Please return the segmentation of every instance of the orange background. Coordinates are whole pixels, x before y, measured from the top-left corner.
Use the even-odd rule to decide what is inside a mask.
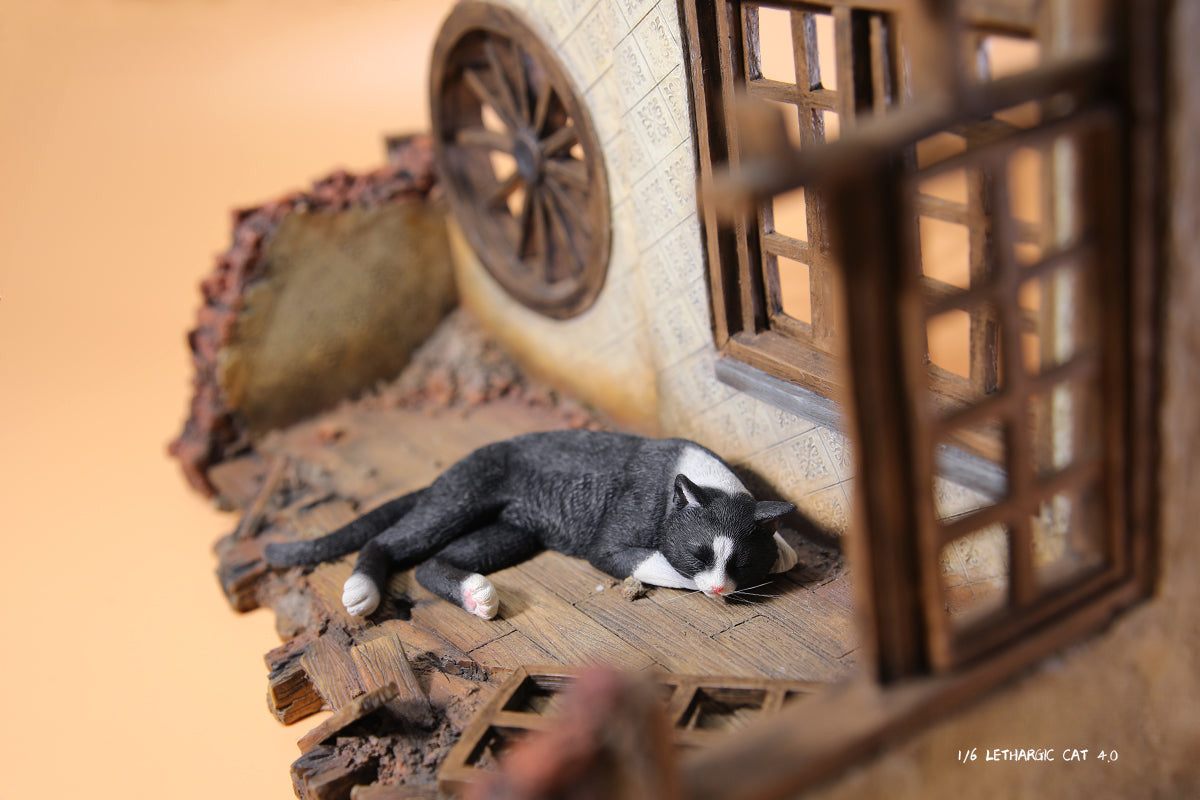
[[[312,723],[284,729],[266,711],[263,653],[278,641],[269,612],[235,617],[216,586],[211,544],[236,523],[190,491],[164,449],[184,418],[191,372],[183,337],[200,301],[196,284],[228,242],[230,208],[260,202],[338,167],[365,168],[382,163],[382,134],[427,128],[425,75],[432,40],[451,0],[359,0],[355,2],[175,0],[0,0],[0,564],[0,799],[58,797],[291,798],[288,766],[298,754],[294,742]]]

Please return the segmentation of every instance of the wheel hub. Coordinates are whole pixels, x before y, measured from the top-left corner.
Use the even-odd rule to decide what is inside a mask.
[[[516,162],[517,169],[525,185],[531,185],[536,183],[540,175],[542,164],[542,156],[540,146],[533,140],[523,135],[518,135],[515,140],[513,156]]]

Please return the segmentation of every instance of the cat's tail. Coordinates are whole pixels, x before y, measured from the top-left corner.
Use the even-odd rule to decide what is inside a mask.
[[[392,500],[359,517],[346,525],[318,539],[307,541],[267,544],[264,551],[265,560],[273,567],[285,567],[315,564],[331,560],[360,549],[369,541],[387,529],[411,510],[425,490],[422,489]]]

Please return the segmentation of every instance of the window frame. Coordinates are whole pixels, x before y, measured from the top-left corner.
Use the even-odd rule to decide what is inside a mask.
[[[862,577],[860,615],[875,653],[875,675],[881,682],[958,671],[989,660],[1026,664],[1101,624],[1119,609],[1147,595],[1153,583],[1154,533],[1155,343],[1158,339],[1160,174],[1157,149],[1161,87],[1161,6],[1115,1],[1112,6],[1124,19],[1114,48],[1069,64],[1045,65],[1016,77],[967,88],[954,113],[931,114],[912,108],[866,124],[855,145],[826,147],[822,165],[802,154],[774,167],[758,197],[819,180],[838,230],[869,230],[875,235],[840,235],[846,297],[848,386],[828,381],[809,388],[848,401],[853,439],[872,443],[857,449],[859,483],[856,493],[861,532],[848,538],[852,561]],[[1068,90],[1115,110],[1119,117],[1119,147],[1125,158],[1123,219],[1116,221],[1116,242],[1092,242],[1097,251],[1115,247],[1118,255],[1106,275],[1104,301],[1118,323],[1106,326],[1102,348],[1102,390],[1116,398],[1101,433],[1108,448],[1102,468],[1105,490],[1117,492],[1108,539],[1112,567],[1036,608],[1031,606],[1028,563],[1023,564],[1014,595],[1031,613],[959,643],[932,622],[940,611],[936,557],[945,541],[935,532],[927,483],[934,471],[934,440],[924,392],[928,387],[922,332],[928,304],[940,302],[923,287],[908,217],[917,209],[903,197],[902,186],[912,178],[911,149],[923,138],[1036,97]],[[745,301],[747,280],[738,270],[748,252],[747,215],[724,224],[712,199],[741,168],[731,92],[736,81],[726,58],[719,74],[705,70],[725,42],[733,43],[741,0],[725,0],[708,12],[707,28],[696,0],[683,0],[700,157],[701,209],[712,287],[715,338],[722,353],[784,380],[794,380],[777,362],[790,358],[802,364],[822,359],[772,330],[738,330],[747,309],[760,315],[762,307]],[[718,288],[738,285],[742,304],[727,302]],[[723,179],[709,157],[715,153],[730,165]],[[1016,500],[1027,503],[1031,485],[1025,480]],[[1028,534],[1021,532],[1023,560],[1027,562]],[[877,3],[872,7],[899,9],[904,3]],[[973,26],[987,21],[964,15]]]
[[[1053,652],[1103,628],[1119,611],[1152,594],[1157,572],[1157,484],[1164,258],[1162,130],[1165,3],[1113,0],[1115,41],[1103,55],[1105,74],[1039,74],[1032,81],[1080,79],[1118,108],[1125,175],[1117,279],[1105,299],[1119,303],[1120,330],[1106,338],[1103,357],[1121,365],[1105,373],[1104,390],[1122,393],[1119,409],[1105,427],[1111,450],[1107,474],[1120,483],[1121,564],[1067,608],[1046,615],[1010,639],[968,652],[940,653],[927,628],[928,548],[920,518],[932,501],[910,476],[915,462],[924,476],[932,472],[929,429],[922,421],[924,370],[915,366],[922,353],[912,345],[927,313],[921,291],[913,291],[908,237],[912,235],[899,220],[906,172],[900,141],[916,141],[954,121],[910,115],[861,135],[857,147],[843,145],[824,159],[784,158],[753,190],[762,195],[818,179],[829,190],[834,218],[880,232],[868,237],[839,236],[845,262],[854,266],[844,273],[851,377],[845,396],[853,441],[870,441],[871,448],[858,447],[857,526],[846,539],[857,588],[864,663],[873,668],[830,693],[734,737],[684,764],[684,792],[699,800],[790,796],[893,744],[910,741],[917,730],[971,702]],[[719,203],[746,190],[727,174],[720,175],[701,157],[701,212],[713,281],[725,278],[730,241],[716,227]],[[703,70],[704,49],[719,46],[700,37],[699,0],[682,0],[694,88],[718,82]],[[698,148],[723,147],[721,111],[708,109],[700,90],[695,98]],[[718,297],[714,290],[714,324],[719,344],[733,338]]]
[[[692,37],[705,79],[692,78],[701,177],[723,168],[738,169],[744,152],[759,146],[760,134],[744,135],[737,113],[741,89],[751,98],[797,106],[801,144],[821,143],[824,135],[805,119],[824,110],[837,112],[842,130],[851,132],[860,119],[906,104],[911,88],[901,49],[902,27],[895,16],[906,4],[890,0],[719,0],[704,32]],[[796,388],[793,393],[802,406],[820,406],[839,399],[844,389],[839,361],[836,265],[831,252],[822,193],[806,191],[807,240],[799,241],[774,229],[771,197],[724,224],[713,215],[703,217],[709,256],[709,283],[715,345],[724,360],[737,361]],[[1050,28],[1034,3],[1001,11],[969,1],[964,3],[961,38],[971,51],[963,59],[972,80],[981,80],[983,44],[989,36],[1026,39],[1043,47]],[[970,375],[961,377],[931,362],[928,369],[946,405],[962,405],[974,396],[996,389],[999,358],[996,321],[986,307],[970,314]],[[985,274],[990,233],[984,208],[986,190],[979,177],[973,175],[965,203],[923,195],[911,216],[964,225],[969,235],[972,281]],[[810,87],[763,77],[757,18],[763,6],[791,12],[795,71],[809,75]],[[786,315],[780,295],[779,256],[802,262],[810,268],[810,323]],[[811,17],[817,14],[833,17],[837,89],[826,89],[812,63],[818,57]],[[999,119],[991,118],[965,123],[955,132],[970,144],[986,141],[1013,127]],[[998,463],[997,442],[977,437],[958,442],[954,458]],[[932,298],[941,298],[956,288],[927,275],[922,289]],[[1024,243],[1039,236],[1038,224],[1019,220],[1016,227]],[[764,378],[757,391],[763,396],[776,394]],[[807,16],[808,40],[795,33]],[[713,41],[729,41],[729,49],[713,47]],[[967,470],[986,469],[986,464],[974,463]]]

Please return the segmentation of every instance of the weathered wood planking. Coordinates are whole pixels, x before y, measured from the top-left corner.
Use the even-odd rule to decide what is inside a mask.
[[[553,654],[533,642],[520,631],[515,630],[508,634],[471,651],[469,655],[486,668],[512,669],[517,665],[536,663],[561,663]]]
[[[413,580],[408,585],[408,597],[416,604],[411,611],[411,622],[415,625],[437,633],[462,650],[470,651],[506,635],[514,629],[505,617],[503,604],[500,617],[490,620],[484,620],[433,595]]]
[[[848,611],[818,593],[801,589],[797,589],[783,594],[776,600],[764,605],[764,615],[792,637],[803,640],[815,650],[833,659],[838,659],[858,646],[853,619]]]
[[[557,660],[567,664],[601,663],[634,670],[641,669],[653,663],[653,658],[622,636],[615,633],[583,611],[552,593],[538,587],[527,587],[523,591],[530,597],[536,595],[536,600],[523,602],[505,617],[511,624],[539,647],[551,653]],[[514,581],[522,577],[513,570]]]
[[[842,663],[814,650],[808,642],[785,629],[776,621],[764,616],[757,617],[716,636],[716,640],[737,653],[742,661],[749,662],[760,676],[782,679],[794,679],[818,682],[834,682],[846,677],[848,670]]]
[[[762,607],[757,602],[762,598],[749,598],[756,602],[728,602],[714,599],[692,591],[661,588],[650,588],[647,598],[668,613],[679,618],[709,636],[715,635],[758,615]],[[756,593],[764,590],[754,589]]]
[[[324,634],[308,647],[300,658],[300,663],[313,685],[331,709],[338,710],[364,691],[358,671],[348,650],[350,642],[341,631]]]
[[[678,616],[647,600],[628,601],[615,590],[608,590],[577,604],[577,609],[605,626],[667,670],[673,672],[707,672],[749,677],[760,674],[753,664],[742,659],[739,653],[694,628]]]
[[[402,642],[398,635],[391,633],[354,646],[349,653],[357,669],[361,684],[369,693],[390,686],[395,688],[394,698],[406,717],[423,728],[431,727],[434,721],[425,692],[420,686],[409,662]]]
[[[466,664],[473,660],[466,652],[448,642],[444,637],[399,619],[386,619],[365,628],[356,634],[356,642],[365,643],[383,636],[395,635],[400,639],[411,662],[426,653],[443,662],[449,663]]]
[[[598,587],[602,590],[618,584],[617,580],[580,559],[576,559],[556,552],[546,551],[513,568],[514,573],[523,576],[529,585],[537,585],[549,590],[568,602],[574,604],[595,594]]]

